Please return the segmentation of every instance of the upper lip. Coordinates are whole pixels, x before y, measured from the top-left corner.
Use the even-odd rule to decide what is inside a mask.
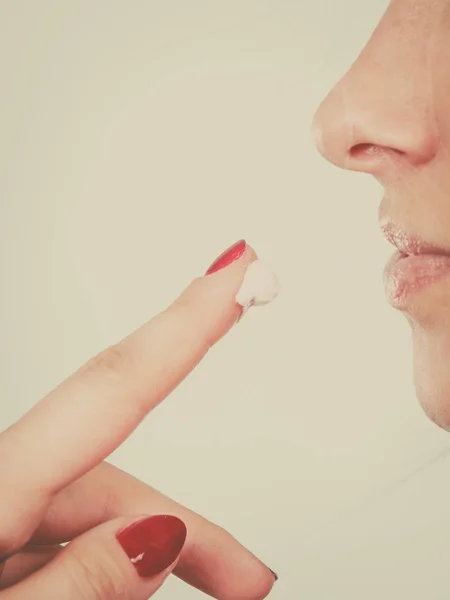
[[[424,240],[418,236],[410,233],[403,229],[395,223],[391,221],[386,221],[381,223],[381,229],[386,240],[398,249],[402,254],[409,255],[413,255],[428,254],[450,256],[450,249],[446,249],[437,245]]]

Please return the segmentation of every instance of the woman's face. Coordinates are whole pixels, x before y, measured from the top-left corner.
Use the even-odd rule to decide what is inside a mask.
[[[393,306],[404,313],[412,327],[416,389],[420,402],[430,418],[443,428],[450,429],[450,0],[393,0],[372,37],[358,59],[321,105],[314,120],[317,145],[321,153],[330,161],[340,167],[373,175],[384,187],[384,196],[379,209],[380,226],[387,239],[400,251],[386,268],[385,279],[387,296]]]

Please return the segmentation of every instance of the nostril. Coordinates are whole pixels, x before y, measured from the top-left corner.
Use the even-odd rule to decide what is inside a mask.
[[[405,154],[403,151],[378,145],[367,143],[359,143],[350,148],[349,153],[352,158],[359,159],[375,158],[382,157],[394,153],[400,156]]]
[[[372,144],[364,143],[360,143],[350,148],[350,154],[352,158],[364,158],[371,155],[380,155],[380,147]]]

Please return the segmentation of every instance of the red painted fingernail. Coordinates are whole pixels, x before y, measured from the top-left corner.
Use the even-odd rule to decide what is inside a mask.
[[[154,576],[164,571],[174,562],[180,553],[186,540],[187,530],[185,524],[175,516],[165,515],[158,515],[145,518],[132,524],[121,531],[116,536],[118,541],[141,577],[145,578]]]
[[[247,245],[245,240],[240,240],[234,244],[219,256],[206,271],[206,275],[211,274],[224,268],[241,257],[244,253],[246,249]]]

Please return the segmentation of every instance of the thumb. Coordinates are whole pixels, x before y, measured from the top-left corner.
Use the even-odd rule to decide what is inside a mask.
[[[185,524],[175,516],[158,515],[149,517],[115,519],[93,529],[73,541],[50,563],[27,579],[6,591],[0,596],[1,600],[22,600],[26,598],[44,598],[48,600],[136,600],[146,600],[158,590],[175,566],[186,539],[187,532]]]

